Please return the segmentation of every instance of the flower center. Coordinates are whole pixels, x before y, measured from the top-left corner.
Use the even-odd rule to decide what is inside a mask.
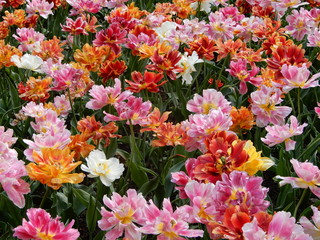
[[[202,105],[203,111],[204,114],[208,114],[211,109],[217,109],[217,106],[215,104],[211,103],[205,103]]]
[[[180,236],[177,233],[171,230],[176,224],[177,223],[173,220],[171,220],[170,223],[171,226],[169,227],[165,227],[163,222],[158,223],[156,229],[166,237],[169,239],[176,239]],[[168,228],[170,229],[165,229]]]
[[[98,169],[94,170],[94,174],[99,175],[99,176],[108,174],[110,171],[109,167],[107,162],[100,162],[99,164],[98,162],[97,168]]]
[[[126,213],[123,212],[119,213],[115,213],[116,218],[123,224],[130,224],[132,222],[134,213],[135,213],[131,207]]]
[[[270,103],[265,103],[267,104],[263,104],[259,106],[264,110],[270,115],[270,112],[275,110],[275,105],[274,105]]]
[[[225,30],[222,26],[221,24],[217,23],[213,25],[213,27],[216,31],[221,32],[225,32]]]
[[[47,233],[43,232],[39,232],[37,235],[38,238],[42,240],[53,240],[54,235]]]

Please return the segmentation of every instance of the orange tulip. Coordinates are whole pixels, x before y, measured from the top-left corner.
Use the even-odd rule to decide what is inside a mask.
[[[33,151],[33,158],[35,162],[29,163],[26,167],[29,176],[31,180],[36,180],[56,190],[57,190],[61,187],[63,183],[69,183],[76,184],[82,182],[86,174],[80,173],[71,173],[76,167],[82,163],[81,161],[73,162],[74,153],[70,153],[69,148],[59,149],[43,148],[40,153]]]

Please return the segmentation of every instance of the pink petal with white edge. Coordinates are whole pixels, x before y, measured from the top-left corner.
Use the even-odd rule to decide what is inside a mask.
[[[295,148],[296,141],[294,141],[290,139],[286,139],[285,142],[286,151],[294,150]]]
[[[320,230],[320,212],[318,208],[313,206],[311,206],[312,209],[314,214],[313,215],[312,219],[318,229]]]
[[[280,187],[286,184],[290,184],[293,188],[308,188],[309,186],[308,184],[301,181],[301,178],[299,182],[299,178],[291,177],[286,177],[276,176],[275,178],[283,180],[279,182]]]
[[[305,86],[301,87],[305,89],[306,88],[315,87],[319,86],[318,80],[317,82],[316,79],[320,77],[320,73],[318,73],[314,75],[306,82]]]
[[[242,229],[244,238],[246,240],[262,240],[266,239],[266,234],[258,225],[258,223],[255,217],[252,222],[247,223],[243,225]]]
[[[311,163],[307,162],[304,162],[302,163],[295,159],[291,159],[290,161],[292,164],[297,175],[301,178],[307,182],[311,182],[315,176],[320,174],[320,172],[319,168]]]
[[[311,192],[317,196],[319,199],[320,197],[320,188],[317,186],[311,186],[310,188]]]
[[[320,213],[318,209],[316,207],[312,206],[310,207],[312,208],[314,215],[313,213],[312,219],[315,224],[315,225],[308,219],[305,216],[301,217],[300,222],[304,229],[304,232],[308,234],[313,237],[313,239],[319,240],[320,238],[320,228],[319,230],[320,224]]]
[[[268,239],[281,239],[300,240],[312,240],[312,238],[308,235],[304,233],[303,228],[299,225],[295,223],[295,218],[290,216],[291,214],[287,212],[281,211],[282,212],[278,212],[273,216],[272,220],[269,225],[268,230],[268,237],[273,237]]]

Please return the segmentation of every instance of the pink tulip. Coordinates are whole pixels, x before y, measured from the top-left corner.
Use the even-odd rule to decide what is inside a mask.
[[[276,178],[281,179],[280,183],[280,187],[286,184],[290,184],[294,188],[310,188],[310,189],[316,196],[320,198],[320,171],[318,167],[309,162],[299,162],[299,161],[295,159],[291,159],[290,161],[292,164],[295,171],[298,176],[299,177],[286,177],[276,176]]]
[[[22,225],[15,228],[13,236],[23,240],[35,239],[36,240],[46,239],[65,240],[76,240],[80,235],[79,231],[72,228],[74,221],[73,219],[66,227],[60,220],[60,216],[53,219],[52,220],[51,215],[44,210],[40,208],[32,208],[27,210],[27,214],[29,221],[23,219]]]
[[[86,107],[90,109],[97,110],[102,108],[107,105],[113,105],[121,102],[128,99],[129,96],[133,94],[129,91],[126,91],[122,92],[121,89],[121,81],[117,78],[116,77],[114,87],[104,87],[101,85],[94,85],[89,92],[89,94],[92,98],[86,105]]]
[[[133,189],[129,189],[126,196],[121,197],[118,193],[114,192],[111,198],[104,196],[103,201],[109,210],[102,208],[101,212],[102,218],[98,223],[100,229],[107,232],[105,236],[107,240],[114,240],[120,237],[124,234],[125,238],[132,240],[141,239],[141,233],[139,230],[139,225],[144,225],[146,220],[144,214],[144,210],[147,205],[148,204],[140,192],[139,194]]]
[[[269,146],[273,146],[280,143],[285,142],[286,150],[286,151],[293,150],[295,147],[296,142],[291,139],[290,138],[294,136],[301,135],[303,132],[304,126],[305,128],[308,124],[305,123],[301,125],[298,124],[298,120],[295,116],[291,116],[290,119],[290,125],[288,124],[281,126],[280,125],[268,126],[265,129],[267,130],[267,134],[265,138],[261,138],[262,141]]]
[[[208,114],[211,109],[216,109],[220,108],[223,113],[228,114],[230,113],[231,109],[231,102],[227,101],[223,94],[214,89],[207,89],[203,90],[203,96],[196,94],[194,95],[193,99],[189,100],[187,103],[187,110],[188,110],[195,113],[204,114]]]

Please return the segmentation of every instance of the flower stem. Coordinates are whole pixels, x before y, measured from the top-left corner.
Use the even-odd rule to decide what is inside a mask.
[[[301,94],[301,88],[298,88],[297,98],[298,106],[298,116],[297,118],[300,123],[301,120],[301,98],[300,100]],[[297,153],[301,153],[303,150],[303,146],[302,135],[300,135],[296,138],[298,138],[298,142],[300,142],[300,143]]]
[[[48,196],[49,192],[49,188],[47,185],[45,186],[46,188],[45,194],[44,194],[40,204],[39,208],[43,208],[43,206]]]
[[[75,125],[77,124],[77,121],[75,113],[74,108],[71,97],[70,91],[69,87],[68,90],[67,88],[68,96],[72,112],[73,118]],[[77,133],[78,131],[76,127],[75,126],[74,128]],[[72,125],[71,123],[71,127],[73,127]]]
[[[135,139],[133,127],[131,119],[129,119],[130,126],[129,124],[131,136],[130,137],[130,144],[131,152],[133,148],[133,144],[135,144]],[[131,167],[132,159],[130,156],[128,159],[127,167],[128,166],[127,172],[125,178],[124,177],[124,182],[126,183],[129,177]]]
[[[301,197],[300,198],[300,199],[295,208],[293,216],[294,216],[295,219],[297,215],[297,212],[303,200],[304,199],[308,189],[307,188],[305,189],[304,190]]]
[[[301,103],[300,99],[301,95],[301,88],[298,88],[297,98],[298,106],[298,119],[300,123],[301,117]]]
[[[111,182],[110,189],[112,193],[116,191],[115,190]]]
[[[215,80],[220,80],[221,82],[221,79],[220,79],[224,70],[225,70],[225,67],[227,63],[228,58],[229,60],[229,54],[228,56],[224,58],[223,65],[222,65],[217,79]]]
[[[287,93],[289,99],[290,105],[291,103],[292,110],[294,115],[296,115],[295,111],[295,107],[292,100],[290,93],[289,91],[288,94]],[[299,99],[298,100],[299,102]]]
[[[167,95],[170,96],[171,99],[176,109],[178,106],[178,102],[176,98],[173,89],[174,91],[173,87],[173,83],[168,79],[167,74],[164,73],[164,80],[168,82],[165,84],[164,85],[165,90]],[[169,86],[166,84],[170,84],[170,86]]]
[[[130,126],[130,131],[131,135],[133,138],[134,140],[135,135],[134,134],[133,125],[131,119],[129,119],[129,124],[130,122],[129,128]]]

